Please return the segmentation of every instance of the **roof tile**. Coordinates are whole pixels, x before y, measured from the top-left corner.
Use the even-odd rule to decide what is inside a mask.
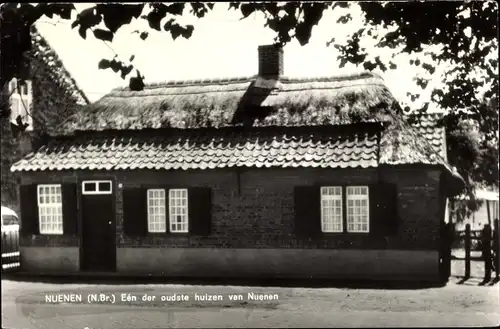
[[[12,167],[12,171],[73,170],[177,169],[187,170],[196,169],[235,167],[321,167],[325,168],[348,167],[362,167],[377,166],[377,151],[376,134],[373,130],[368,133],[362,132],[334,133],[330,132],[313,134],[307,131],[276,133],[265,129],[251,132],[243,131],[228,133],[223,129],[211,134],[200,134],[200,130],[190,133],[183,132],[171,133],[162,130],[125,137],[116,135],[104,136],[88,134],[82,134],[72,138],[55,138],[33,155],[20,160]]]

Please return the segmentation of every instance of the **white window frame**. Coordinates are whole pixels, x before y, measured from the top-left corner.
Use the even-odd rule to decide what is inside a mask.
[[[189,218],[188,189],[170,189],[168,197],[169,197],[169,231],[172,233],[188,233],[189,229]],[[182,216],[183,221],[179,223],[175,220],[177,216]],[[176,226],[180,224],[184,225],[184,229],[178,229]]]
[[[93,181],[83,181],[82,184],[82,194],[85,195],[108,195],[113,193],[113,185],[111,180],[95,180]],[[94,184],[92,183],[96,184],[96,190],[94,191],[87,191],[85,188],[87,184]],[[100,189],[100,184],[102,183],[109,183],[110,187],[109,191]]]
[[[370,207],[369,186],[346,186],[346,208],[347,232],[352,233],[370,233]],[[357,201],[361,201],[366,200],[366,230],[361,229],[359,230],[355,228],[357,224],[361,225],[365,224],[364,222],[360,222],[359,218],[363,215],[361,206],[359,206],[359,214],[355,214],[357,205],[350,207],[348,202],[352,200],[354,204]],[[366,194],[356,194],[352,193],[356,189],[366,189]],[[350,221],[351,215],[353,218],[353,227],[354,228],[350,229]],[[351,207],[353,211],[353,214],[348,214]]]
[[[40,234],[51,235],[63,235],[63,225],[62,202],[62,188],[61,184],[42,184],[37,186],[37,199],[39,226],[39,230]],[[42,195],[41,192],[53,188],[59,189],[59,203],[57,200],[57,194],[55,194],[56,202],[41,202],[41,197],[47,197],[47,195]],[[53,225],[57,225],[60,227],[58,228],[45,229],[43,224],[47,225],[49,224]],[[44,216],[47,218],[52,218],[52,221],[49,223],[43,223]],[[49,200],[52,200],[52,197],[54,194],[48,193]],[[51,212],[51,217],[47,216],[47,213],[50,208]],[[54,213],[57,217],[56,223],[54,223]]]
[[[23,122],[29,125],[25,129],[29,131],[33,130],[33,119],[31,115],[29,115],[33,113],[28,114],[28,111],[31,111],[32,99],[32,84],[30,80],[25,80],[26,92],[21,95],[19,92],[24,90],[24,87],[17,88],[18,81],[14,78],[9,82],[8,87],[8,91],[10,95],[11,101],[11,122],[17,125],[16,119],[19,115],[23,118]]]
[[[343,225],[343,191],[342,186],[323,186],[320,191],[321,199],[321,226],[322,232],[327,233],[342,233],[344,228]],[[340,201],[340,206],[338,207],[334,205],[327,208],[330,208],[330,212],[327,213],[325,207],[324,202],[333,202],[335,205],[335,201]],[[338,215],[340,218],[340,229],[335,229],[336,225],[336,219]],[[335,189],[336,193],[340,190],[340,194],[331,194],[327,193],[330,189]],[[338,208],[340,211],[340,215],[336,214]],[[327,214],[330,215],[327,218]],[[330,228],[326,227],[330,225]]]
[[[167,229],[166,208],[166,195],[167,193],[165,189],[147,189],[147,200],[148,222],[148,233],[165,233]],[[163,204],[155,204],[155,201],[160,201],[163,200]],[[160,194],[163,193],[163,199],[162,197],[157,194]],[[156,224],[159,228],[153,228]],[[162,223],[163,225],[163,229],[161,229]]]

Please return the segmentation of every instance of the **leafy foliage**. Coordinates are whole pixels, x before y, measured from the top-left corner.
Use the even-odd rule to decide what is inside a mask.
[[[0,122],[1,142],[0,146],[1,150],[1,196],[2,204],[11,208],[14,208],[17,200],[15,190],[16,183],[14,177],[10,174],[9,170],[5,170],[4,168],[9,168],[12,164],[12,159],[16,159],[18,156],[18,147],[17,142],[18,140],[12,130],[9,120],[1,118]],[[8,108],[9,104],[9,100],[4,94],[0,94],[0,106],[3,108]]]
[[[438,77],[441,81],[433,86],[430,99],[423,102],[422,107],[416,112],[425,113],[431,104],[447,113],[441,122],[446,128],[449,161],[467,181],[465,193],[470,201],[464,202],[453,199],[455,216],[461,218],[480,207],[481,202],[475,199],[474,189],[478,187],[498,187],[498,62],[496,55],[498,51],[497,18],[498,13],[496,2],[480,2],[435,2],[424,4],[417,2],[362,2],[358,4],[364,14],[366,26],[351,36],[346,45],[336,44],[342,64],[348,62],[363,66],[367,69],[387,71],[393,59],[403,54],[408,57],[409,64],[423,69],[427,74],[415,78],[415,83],[423,90],[427,89],[439,68],[443,68]],[[378,56],[370,60],[367,48],[363,46],[361,40],[374,40],[378,48],[392,49],[392,58],[381,60]],[[422,93],[409,94],[412,101],[417,101]],[[387,28],[381,33],[380,27]]]
[[[184,15],[186,12],[198,18],[204,17],[213,7],[213,3],[153,3],[143,4],[99,3],[78,13],[71,26],[78,29],[78,33],[83,39],[87,38],[89,31],[98,39],[111,43],[115,35],[124,25],[130,24],[133,20],[142,19],[147,21],[150,28],[159,31],[169,32],[174,40],[179,37],[190,38],[194,31],[194,26],[178,24],[175,17]],[[0,84],[2,86],[13,78],[20,75],[23,63],[22,54],[31,49],[30,27],[44,15],[50,18],[58,16],[62,19],[71,20],[71,14],[76,11],[74,4],[60,3],[44,3],[40,4],[10,3],[2,5],[0,12],[2,22],[1,26],[2,62]],[[124,80],[135,68],[113,58],[113,60],[99,62],[99,68],[106,69],[111,69],[115,72],[119,72]],[[131,88],[144,88],[143,77],[137,69],[136,75],[130,77],[129,84]],[[135,31],[143,41],[148,37],[149,33],[145,31]]]

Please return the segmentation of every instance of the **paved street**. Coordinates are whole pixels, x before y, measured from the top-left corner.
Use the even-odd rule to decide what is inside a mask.
[[[479,278],[473,278],[465,284],[457,284],[458,279],[454,278],[446,287],[418,289],[318,288],[207,286],[151,284],[143,285],[51,284],[2,280],[2,323],[4,328],[101,328],[180,328],[213,327],[368,327],[463,326],[494,326],[500,323],[499,284],[478,286]],[[84,297],[81,303],[50,304],[46,302],[46,296],[57,294],[79,294]],[[89,304],[86,297],[93,292],[115,297],[115,304],[110,301],[97,304]],[[261,301],[249,300],[248,293],[277,294],[278,299]],[[195,295],[221,295],[223,300],[195,301]],[[122,293],[138,297],[137,301],[120,301]],[[175,295],[179,299],[189,297],[188,301],[162,301],[160,297],[171,298]],[[151,298],[156,297],[155,301],[143,302],[139,299],[146,293]],[[242,295],[244,300],[235,301],[228,299],[230,295]]]

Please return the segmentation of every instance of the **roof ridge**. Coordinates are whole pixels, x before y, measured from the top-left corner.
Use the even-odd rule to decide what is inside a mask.
[[[149,89],[148,90],[160,88],[178,86],[195,86],[215,84],[229,84],[243,82],[247,82],[260,76],[257,75],[252,75],[250,76],[228,77],[197,79],[176,80],[172,80],[152,82],[145,85],[144,90]],[[322,76],[300,77],[281,76],[278,80],[283,83],[315,82],[330,82],[352,80],[371,78],[376,78],[384,81],[382,76],[373,72],[364,70],[366,71],[349,73],[340,75]],[[111,90],[111,92],[125,91],[129,91],[129,87],[116,87]]]
[[[159,81],[155,82],[151,82],[145,85],[144,89],[147,90],[167,87],[178,86],[188,86],[192,85],[195,86],[204,85],[208,85],[216,83],[229,83],[246,82],[257,77],[256,74],[252,76],[230,77],[211,78],[199,79],[173,80]],[[116,87],[111,90],[111,92],[122,91],[129,91],[129,87]]]

